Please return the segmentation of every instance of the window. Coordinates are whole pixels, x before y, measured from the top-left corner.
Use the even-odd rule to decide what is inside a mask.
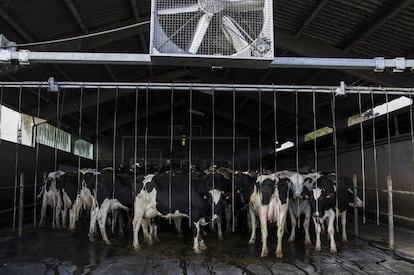
[[[25,114],[20,113],[4,106],[0,106],[0,138],[4,140],[29,146],[34,146],[33,137],[33,117]]]
[[[71,152],[71,136],[70,134],[51,125],[46,123],[41,124],[37,125],[37,130],[36,141],[39,143],[50,147],[59,149],[67,152]]]
[[[324,127],[315,131],[308,133],[304,136],[304,140],[305,142],[316,139],[316,138],[329,134],[333,132],[333,129],[329,127]]]
[[[93,160],[93,144],[88,142],[81,139],[79,139],[74,142],[74,155],[80,156],[89,159]]]

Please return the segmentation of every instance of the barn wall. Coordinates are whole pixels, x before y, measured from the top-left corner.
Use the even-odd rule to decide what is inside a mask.
[[[391,143],[391,172],[394,190],[414,191],[414,168],[412,146],[409,134],[398,138],[393,139]],[[359,145],[345,147],[340,145],[338,155],[338,175],[346,178],[349,184],[352,184],[352,176],[356,173],[358,180],[358,186],[362,186],[361,157],[361,150]],[[388,174],[388,147],[386,139],[379,139],[377,142],[377,165],[378,185],[379,189],[387,189],[387,185],[386,178]],[[414,196],[393,193],[394,207],[394,214],[399,215],[406,216],[414,219],[414,212],[412,211]],[[372,143],[364,145],[366,188],[375,188],[375,169]],[[318,152],[318,167],[320,171],[329,172],[334,172],[334,156],[333,149],[329,150],[322,150]],[[304,170],[314,167],[314,160],[313,151],[299,153],[300,163],[300,167]],[[366,208],[374,212],[376,208],[376,198],[375,191],[366,190]],[[387,213],[387,193],[379,191],[380,205],[380,211]],[[280,162],[284,169],[295,169],[294,158],[288,158]],[[396,218],[396,224],[414,227],[413,223],[403,221]],[[374,218],[376,213],[366,213]],[[360,189],[357,194],[362,198],[362,192]],[[385,221],[387,217],[380,217]]]
[[[0,187],[0,210],[1,210],[13,207],[14,194],[15,174],[16,152],[16,144],[8,141],[1,140],[0,147],[0,180],[1,178]],[[36,148],[28,147],[30,146],[19,145],[18,154],[18,174],[24,173],[25,177],[25,185],[29,186],[34,184],[36,156]],[[54,170],[54,149],[46,146],[40,145],[39,149],[38,176],[38,184],[42,183],[44,172],[49,172]],[[69,169],[76,169],[78,162],[78,157],[66,152],[58,150],[58,164],[60,169],[68,170]],[[33,187],[25,187],[25,204],[33,204]],[[12,212],[0,214],[0,226],[3,220],[11,217]],[[81,164],[82,167],[91,167],[91,161],[89,160],[82,159]],[[13,188],[3,189],[10,186]]]

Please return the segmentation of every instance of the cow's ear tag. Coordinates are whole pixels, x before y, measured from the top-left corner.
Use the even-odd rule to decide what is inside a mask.
[[[306,197],[304,198],[309,199],[309,196],[307,195],[304,196]]]
[[[207,196],[205,195],[202,197],[206,200],[207,200]]]
[[[230,199],[230,196],[228,194],[225,198],[226,200]]]

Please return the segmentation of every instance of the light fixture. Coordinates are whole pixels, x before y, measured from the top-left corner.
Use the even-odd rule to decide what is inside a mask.
[[[186,145],[186,135],[182,135],[181,138],[181,144],[184,148]]]

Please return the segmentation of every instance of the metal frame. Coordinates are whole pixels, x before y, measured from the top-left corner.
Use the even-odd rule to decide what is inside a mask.
[[[0,50],[0,64],[4,64],[27,65],[39,63],[84,64],[107,64],[130,65],[152,65],[151,55],[147,54],[123,53],[99,53],[77,52],[38,52],[26,50],[17,50],[12,48],[10,49],[4,49]],[[408,69],[413,71],[414,67],[414,59],[407,59],[404,57],[399,57],[392,59],[387,59],[383,57],[368,58],[364,59],[356,58],[325,58],[303,57],[276,57],[266,66],[269,68],[309,68],[332,69],[344,69],[373,70],[376,72],[382,72],[388,68],[393,69],[394,72],[402,72]],[[212,67],[225,63],[230,65],[227,67],[239,67],[247,64],[235,59],[230,59],[227,57],[216,57],[212,58],[199,58],[201,62],[195,62],[196,58],[188,60],[183,59],[182,61],[190,62],[192,66],[203,66]]]

